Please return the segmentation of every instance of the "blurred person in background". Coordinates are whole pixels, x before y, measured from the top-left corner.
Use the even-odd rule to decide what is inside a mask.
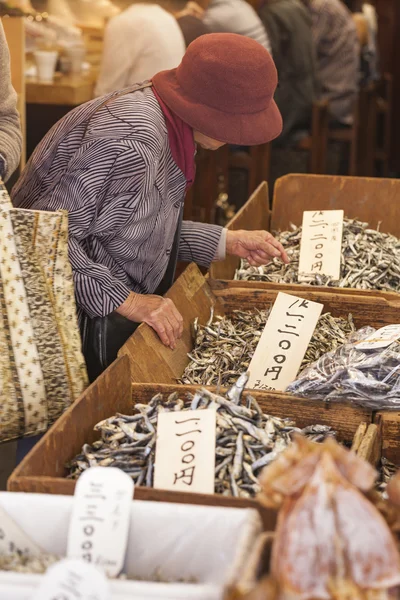
[[[110,20],[106,27],[104,41],[103,53],[100,73],[95,90],[95,96],[101,96],[127,87],[135,83],[147,80],[160,71],[174,68],[178,66],[185,52],[186,47],[184,37],[175,17],[156,3],[135,3],[118,15]]]
[[[262,0],[259,11],[259,15],[266,29],[271,45],[275,64],[277,68],[279,83],[274,97],[283,118],[283,131],[280,137],[275,140],[275,144],[286,145],[297,141],[309,133],[313,102],[318,94],[315,51],[312,33],[312,22],[310,13],[300,0]]]
[[[169,2],[160,2],[160,4],[172,13],[176,18],[184,36],[186,47],[193,41],[202,35],[204,35],[211,32],[210,28],[203,22],[204,10],[195,2],[189,2],[177,0],[172,0]]]
[[[360,47],[358,39],[357,30],[350,11],[341,0],[303,0],[310,12],[312,19],[312,27],[316,53],[318,78],[321,89],[321,97],[329,100],[330,110],[333,126],[350,126],[353,121],[354,104],[356,100],[359,87],[360,69]]]
[[[256,12],[250,4],[245,0],[211,0],[211,3],[206,0],[199,0],[199,3],[205,11],[204,16],[204,22],[212,32],[219,33],[234,33],[251,38],[258,42],[272,54],[270,41],[264,26]]]
[[[20,159],[22,144],[22,138],[20,126],[20,120],[17,108],[17,95],[14,90],[11,83],[10,62],[9,52],[2,23],[0,19],[0,176],[5,182],[18,167]]]

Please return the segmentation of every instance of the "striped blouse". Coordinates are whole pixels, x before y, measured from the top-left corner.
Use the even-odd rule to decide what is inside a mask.
[[[69,255],[73,271],[77,305],[91,317],[107,315],[121,305],[132,291],[145,294],[154,293],[162,279],[167,267],[185,193],[186,182],[185,177],[172,158],[164,117],[150,87],[117,98],[102,107],[103,102],[115,94],[93,100],[72,111],[53,127],[36,149],[12,193],[12,199],[15,206],[48,211],[63,209],[69,211]],[[207,267],[216,255],[222,231],[220,226],[184,221],[182,227],[179,248],[179,259],[198,263]]]

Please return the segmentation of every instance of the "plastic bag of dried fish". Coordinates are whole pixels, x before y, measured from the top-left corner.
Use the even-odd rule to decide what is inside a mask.
[[[357,346],[357,342],[364,340],[377,330],[371,327],[364,327],[351,335],[347,342],[335,350],[327,353],[302,371],[294,382],[289,385],[286,391],[304,397],[329,401],[350,400],[366,408],[374,410],[400,410],[400,344],[397,340],[385,348],[366,350],[360,350]]]
[[[184,384],[205,385],[216,385],[227,386],[232,385],[243,371],[247,370],[267,321],[271,308],[264,310],[233,311],[231,317],[211,316],[206,325],[201,327],[196,319],[193,326],[194,342],[194,350],[188,354],[190,360],[179,382]],[[319,319],[315,330],[300,368],[304,368],[325,353],[334,349],[345,342],[350,334],[356,331],[351,314],[346,318],[333,317],[330,313],[324,313]]]
[[[76,479],[86,469],[92,466],[109,466],[118,467],[131,476],[137,485],[153,486],[153,471],[155,452],[158,412],[179,410],[216,408],[217,414],[215,480],[215,493],[247,498],[255,496],[260,490],[257,478],[261,468],[274,461],[291,443],[293,433],[300,432],[310,440],[321,442],[328,436],[336,435],[330,426],[312,424],[300,430],[293,421],[265,414],[253,396],[247,395],[245,405],[241,404],[243,390],[248,380],[247,374],[243,374],[224,397],[202,388],[189,398],[183,399],[175,392],[164,401],[161,394],[154,396],[148,405],[135,404],[135,414],[127,415],[117,414],[97,424],[94,429],[100,433],[101,439],[91,445],[85,444],[82,449],[82,453],[74,458],[67,467],[69,471],[69,478]]]
[[[379,232],[368,228],[368,224],[355,220],[345,219],[343,225],[342,252],[340,281],[335,281],[330,278],[318,274],[299,277],[299,262],[302,227],[298,228],[292,225],[292,231],[286,231],[275,234],[276,239],[281,242],[288,254],[291,262],[287,265],[283,264],[279,259],[275,259],[266,266],[258,267],[252,267],[244,259],[235,275],[235,280],[246,280],[293,284],[294,283],[362,289],[367,290],[371,289],[391,291],[400,291],[400,240],[392,235]]]
[[[375,485],[375,489],[379,492],[384,499],[388,499],[387,492],[387,487],[393,476],[397,473],[399,469],[397,465],[393,463],[384,457],[381,457],[378,471],[379,475]]]

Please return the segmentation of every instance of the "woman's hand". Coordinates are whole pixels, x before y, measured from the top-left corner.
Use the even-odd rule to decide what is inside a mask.
[[[183,330],[183,319],[171,300],[157,295],[149,295],[137,294],[132,292],[125,302],[116,310],[118,313],[135,322],[142,322],[146,323],[154,329],[165,346],[175,349],[177,340],[181,338]]]
[[[281,243],[276,240],[269,232],[263,231],[248,231],[242,230],[232,231],[228,230],[226,240],[226,250],[227,254],[234,255],[247,260],[251,266],[258,266],[265,265],[273,259],[278,257],[287,265],[290,261]]]

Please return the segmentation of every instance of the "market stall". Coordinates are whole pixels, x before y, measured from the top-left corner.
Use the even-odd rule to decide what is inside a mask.
[[[268,177],[268,163],[283,125],[274,100],[278,77],[270,53],[250,36],[227,34],[201,35],[185,48],[181,17],[202,21],[203,10],[189,2],[181,13],[170,4],[155,7],[177,32],[182,63],[155,75],[152,83],[83,105],[93,98],[107,20],[122,24],[113,52],[130,68],[125,1],[95,0],[14,1],[7,4],[6,31],[28,155],[57,120],[75,108],[45,140],[9,197],[2,179],[10,181],[5,143],[0,147],[0,444],[18,443],[18,461],[0,454],[0,474],[7,462],[15,466],[0,497],[0,600],[317,600],[392,600],[400,594],[400,180],[290,174],[278,180],[272,192],[265,181],[251,193],[256,182]],[[247,175],[250,197],[222,230],[233,211],[231,169]],[[114,351],[89,384],[87,368],[94,353],[107,354],[109,343]],[[133,334],[122,346],[116,334],[128,324]],[[338,135],[346,137],[352,124],[341,123]],[[309,134],[305,119],[296,134]],[[11,87],[7,107],[16,99]]]

